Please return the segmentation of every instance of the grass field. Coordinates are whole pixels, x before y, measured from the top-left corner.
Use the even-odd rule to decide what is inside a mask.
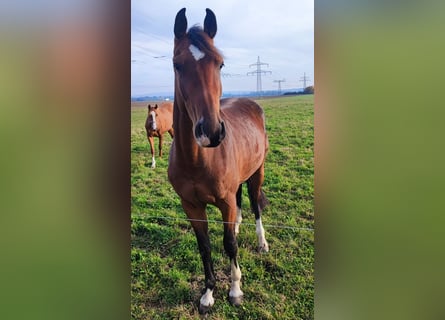
[[[264,99],[257,101],[265,110],[270,147],[265,166],[265,182],[263,188],[270,202],[263,213],[262,218],[270,248],[270,253],[260,254],[256,251],[257,242],[254,215],[250,211],[246,187],[243,194],[243,221],[238,238],[239,250],[239,262],[242,273],[242,289],[244,293],[244,304],[238,308],[231,306],[227,299],[230,283],[230,265],[223,247],[223,226],[219,223],[210,223],[209,228],[217,285],[214,295],[215,303],[209,314],[208,319],[314,319],[314,231],[299,228],[314,228],[314,156],[313,95]],[[131,117],[131,264],[132,268],[131,285],[131,319],[200,319],[197,307],[204,283],[204,275],[194,233],[182,209],[179,199],[167,179],[168,153],[172,139],[165,134],[163,158],[156,157],[157,169],[150,169],[151,157],[144,127],[147,110],[139,105],[132,106]],[[208,206],[208,216],[210,220],[221,220],[221,215],[215,207]],[[293,228],[280,228],[276,226],[287,226]]]

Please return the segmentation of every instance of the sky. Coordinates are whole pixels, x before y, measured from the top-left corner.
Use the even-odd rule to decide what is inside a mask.
[[[278,83],[273,80],[286,80],[281,83],[281,90],[304,87],[302,79],[305,73],[308,80],[306,85],[314,85],[314,0],[298,0],[294,1],[284,0],[195,0],[191,1],[177,0],[152,1],[142,0],[132,0],[131,43],[131,96],[158,95],[164,93],[174,93],[174,74],[172,64],[172,57],[174,36],[173,32],[175,16],[180,9],[185,7],[188,27],[198,24],[202,26],[205,16],[205,9],[209,8],[215,13],[217,21],[217,33],[214,39],[215,46],[223,53],[225,66],[222,70],[223,75],[222,80],[223,92],[236,91],[256,91],[257,83],[257,75],[245,75],[256,70],[256,66],[249,66],[256,63],[259,55],[260,61],[268,64],[260,68],[273,74],[262,75],[262,90],[278,90]]]

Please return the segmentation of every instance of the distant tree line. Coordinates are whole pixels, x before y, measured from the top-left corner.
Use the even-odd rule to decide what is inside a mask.
[[[305,94],[314,94],[314,86],[309,86],[305,88],[303,92]]]
[[[291,92],[287,92],[282,95],[295,95],[310,94],[314,94],[314,86],[310,86],[306,87],[303,91],[304,92],[297,92],[295,91]]]

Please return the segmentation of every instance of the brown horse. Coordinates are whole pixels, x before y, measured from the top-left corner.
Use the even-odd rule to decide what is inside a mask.
[[[158,107],[157,103],[155,106],[148,105],[148,113],[145,125],[147,136],[150,146],[152,157],[152,168],[155,168],[156,164],[154,153],[154,137],[159,137],[159,157],[162,157],[162,149],[163,133],[168,132],[172,138],[174,137],[173,122],[173,103],[167,102],[162,104]]]
[[[242,301],[243,293],[240,288],[241,271],[237,259],[238,247],[236,237],[241,219],[241,199],[242,183],[247,182],[248,192],[252,210],[255,215],[260,252],[269,250],[261,220],[261,212],[267,201],[261,188],[264,178],[264,164],[268,146],[263,109],[253,101],[246,99],[220,99],[222,92],[220,73],[223,63],[223,58],[214,45],[213,40],[217,30],[216,18],[213,12],[207,8],[204,23],[204,29],[196,26],[187,31],[187,21],[184,7],[177,14],[174,27],[175,34],[173,63],[175,72],[174,124],[175,136],[170,152],[168,172],[169,180],[180,197],[183,208],[194,230],[205,271],[205,290],[200,300],[199,311],[205,314],[214,303],[213,292],[216,282],[211,255],[206,208],[207,204],[215,205],[221,211],[224,224],[224,248],[230,259],[231,269],[231,287],[229,293],[229,299],[232,304],[239,305]]]

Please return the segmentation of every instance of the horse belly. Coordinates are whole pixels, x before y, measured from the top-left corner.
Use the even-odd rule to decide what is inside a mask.
[[[266,153],[266,147],[265,134],[258,131],[254,131],[257,135],[254,134],[240,141],[242,148],[241,153],[238,157],[237,162],[239,170],[239,174],[241,182],[245,181],[257,171],[265,161]]]
[[[257,156],[259,157],[252,156],[239,164],[240,168],[240,175],[239,173],[240,178],[240,182],[244,182],[254,174],[261,166],[264,162],[264,157],[262,156]]]
[[[148,136],[154,137],[158,137],[159,139],[160,133],[157,131],[152,131],[152,130],[148,132]]]

